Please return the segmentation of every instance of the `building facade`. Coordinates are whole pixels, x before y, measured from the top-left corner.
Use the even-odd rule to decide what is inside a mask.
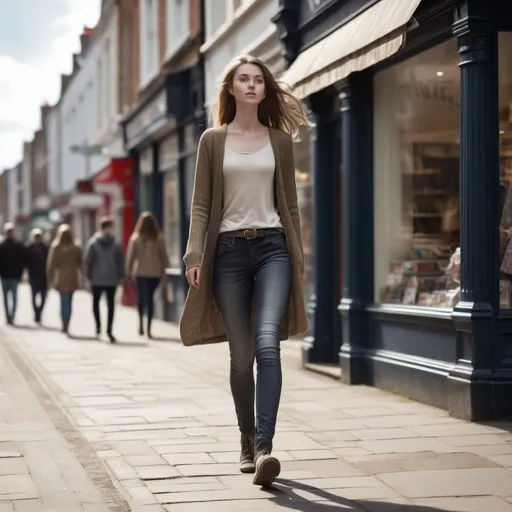
[[[277,21],[291,65],[283,77],[310,106],[316,121],[312,134],[315,183],[323,208],[317,207],[316,247],[318,256],[316,285],[317,307],[314,330],[305,351],[306,360],[340,364],[342,381],[351,384],[372,384],[451,411],[454,416],[474,420],[510,417],[512,381],[510,326],[510,264],[512,260],[510,203],[512,58],[508,49],[512,40],[511,7],[504,2],[465,0],[407,0],[294,2],[283,0]],[[342,265],[342,294],[332,278],[334,267]],[[340,250],[335,262],[322,256],[330,250]],[[341,202],[328,190],[341,189]],[[333,337],[325,336],[326,319]]]
[[[63,194],[71,194],[65,206],[61,208],[61,216],[71,218],[76,234],[84,243],[97,230],[97,210],[103,206],[104,200],[102,194],[96,193],[92,184],[93,176],[110,164],[111,159],[124,157],[124,151],[119,123],[119,107],[118,54],[119,6],[114,0],[103,0],[100,19],[95,29],[85,29],[81,37],[81,52],[73,56],[73,71],[63,90],[59,103],[59,115],[53,121],[53,137],[57,129],[60,136],[60,187]],[[117,235],[121,234],[123,227],[116,223]]]
[[[187,288],[182,261],[188,230],[195,158],[199,137],[205,127],[204,113],[203,68],[199,50],[202,40],[202,9],[200,0],[146,0],[138,4],[139,11],[133,22],[131,39],[138,42],[138,50],[126,44],[123,51],[132,53],[137,68],[127,75],[133,77],[133,71],[137,71],[138,87],[138,101],[123,118],[125,146],[136,161],[135,179],[137,183],[135,198],[138,212],[149,210],[154,213],[164,232],[171,266],[167,272],[166,284],[161,289],[158,311],[159,316],[172,321],[178,321],[183,307]],[[132,97],[127,86],[127,98]]]

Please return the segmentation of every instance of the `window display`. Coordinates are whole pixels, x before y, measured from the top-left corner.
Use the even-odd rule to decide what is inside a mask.
[[[512,177],[512,57],[507,49],[512,43],[512,33],[499,33],[499,114],[500,154],[500,251],[501,258],[500,273],[500,306],[505,309],[512,309]]]
[[[376,75],[374,84],[375,106],[374,112],[375,176],[374,221],[375,229],[375,302],[443,308],[452,308],[459,300],[460,251],[459,246],[459,110],[460,87],[457,42],[450,40]]]

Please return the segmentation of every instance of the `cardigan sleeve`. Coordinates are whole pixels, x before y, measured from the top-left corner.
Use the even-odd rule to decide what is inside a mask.
[[[192,202],[191,211],[191,216],[188,241],[185,255],[183,259],[187,270],[196,266],[200,266],[203,255],[205,238],[209,222],[211,209],[212,195],[212,158],[210,152],[210,146],[209,142],[211,134],[208,129],[202,135],[198,146]]]
[[[300,217],[299,213],[295,175],[295,168],[293,148],[293,142],[290,136],[286,136],[286,141],[283,145],[282,165],[283,183],[286,200],[288,208],[293,225],[299,247],[301,256],[302,271],[305,267]]]

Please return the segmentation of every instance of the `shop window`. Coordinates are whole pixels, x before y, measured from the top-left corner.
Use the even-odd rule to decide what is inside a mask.
[[[500,304],[503,309],[512,309],[512,181],[512,56],[508,50],[512,42],[512,33],[499,33],[499,123],[500,145],[500,249],[501,256],[500,273]]]
[[[181,262],[180,222],[179,203],[178,170],[176,165],[175,167],[166,171],[164,179],[164,232],[166,245],[171,267],[174,268],[181,268]]]
[[[301,221],[302,236],[305,260],[306,279],[304,285],[304,297],[307,302],[315,292],[315,263],[314,240],[314,187],[313,174],[311,171],[309,129],[302,127],[299,136],[299,141],[294,144],[294,151],[295,173],[299,209]]]
[[[184,135],[185,144],[184,145],[184,153],[183,157],[184,163],[185,188],[186,200],[186,204],[185,208],[188,215],[190,215],[191,209],[191,205],[195,174],[195,167],[197,155],[197,149],[196,128],[194,124],[189,124],[185,126]]]
[[[459,287],[460,251],[459,190],[460,80],[456,40],[450,40],[397,65],[376,74],[374,84],[374,156],[375,302],[380,303],[442,308],[451,308],[459,301]]]

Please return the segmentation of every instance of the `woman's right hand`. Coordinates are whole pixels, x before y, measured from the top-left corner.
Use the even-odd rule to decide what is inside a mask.
[[[201,271],[200,266],[196,266],[191,268],[186,272],[186,277],[189,284],[194,288],[198,289],[200,285]]]

